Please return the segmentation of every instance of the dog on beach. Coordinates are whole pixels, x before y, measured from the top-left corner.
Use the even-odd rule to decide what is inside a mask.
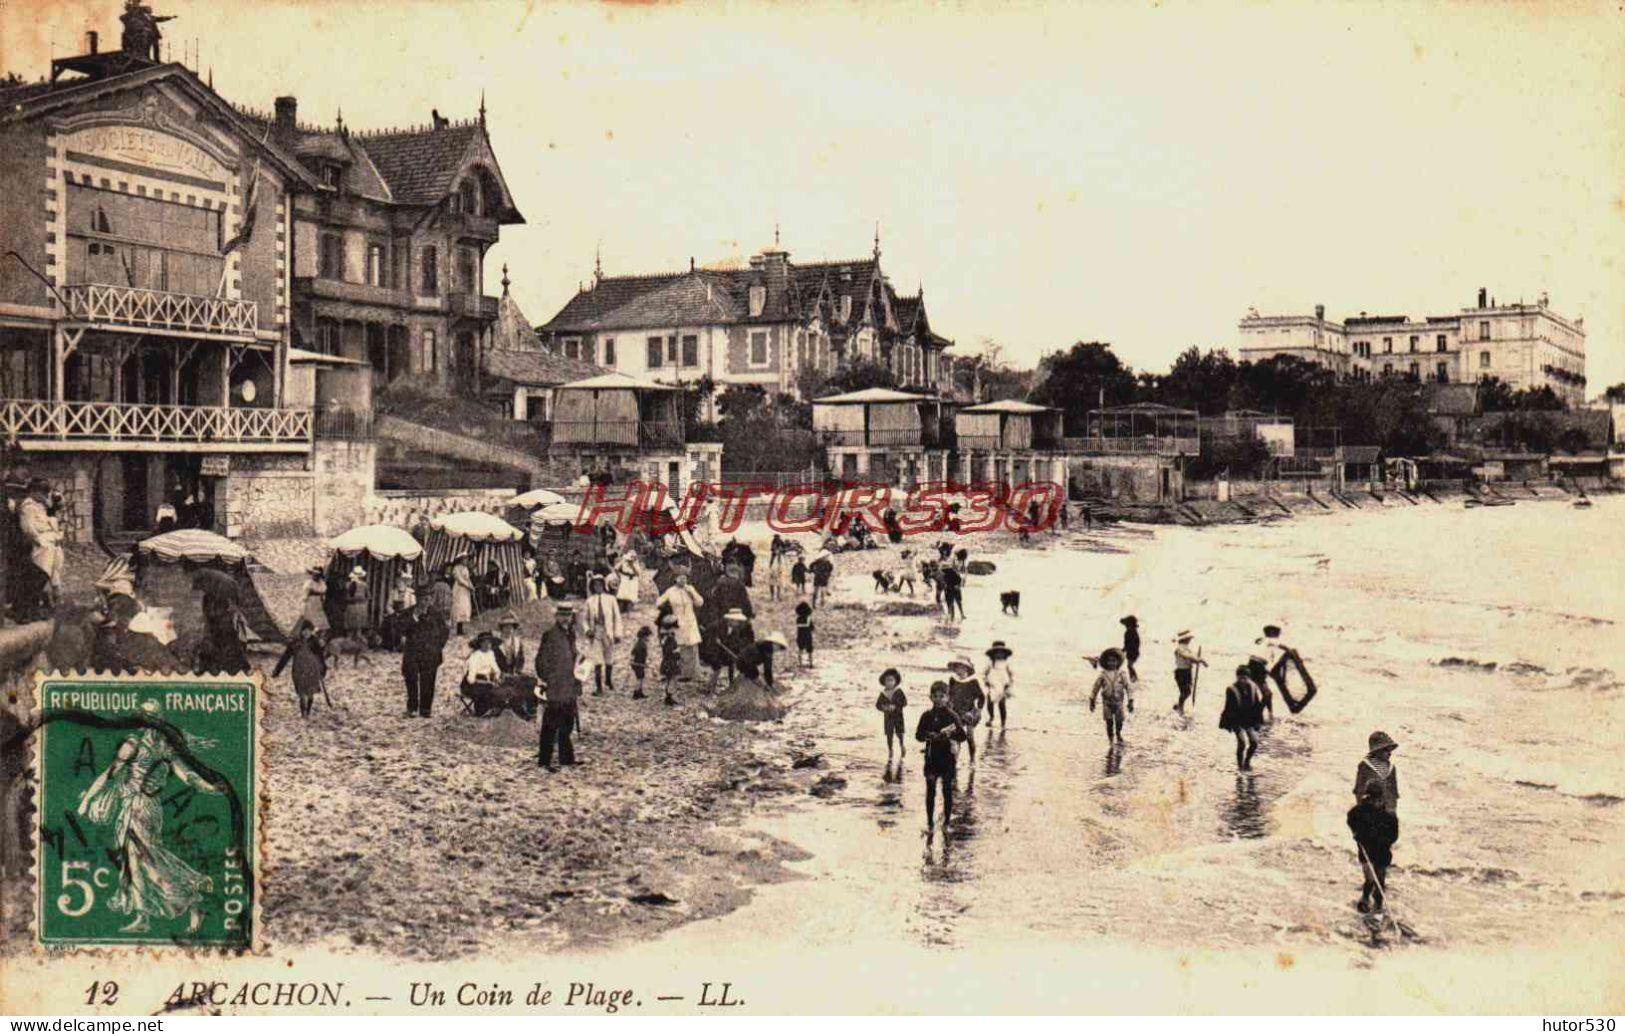
[[[1003,613],[1019,617],[1019,611],[1021,596],[1020,591],[1005,591],[1000,593],[1001,609]]]
[[[327,641],[324,650],[324,657],[332,667],[337,668],[342,657],[347,654],[353,658],[352,667],[358,666],[363,660],[370,664],[369,645],[365,639],[358,636],[336,636]]]

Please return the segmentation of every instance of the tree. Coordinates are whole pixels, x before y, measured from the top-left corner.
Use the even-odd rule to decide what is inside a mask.
[[[1167,373],[1156,377],[1149,396],[1155,401],[1178,408],[1195,409],[1205,415],[1215,415],[1231,408],[1231,399],[1237,388],[1239,377],[1238,365],[1225,350],[1213,350],[1203,353],[1192,345],[1177,357]]]
[[[723,447],[723,457],[728,473],[735,475],[763,472],[795,471],[807,468],[817,454],[816,442],[811,429],[811,406],[784,393],[771,394],[758,385],[731,385],[716,398],[719,417],[717,428]]]
[[[842,365],[834,373],[828,374],[805,367],[798,378],[798,390],[802,398],[813,400],[831,394],[838,394],[874,388],[897,388],[896,378],[890,369],[875,362],[859,359]]]
[[[1604,393],[1604,398],[1611,403],[1625,403],[1625,382],[1621,382],[1607,388]]]
[[[1032,402],[1062,409],[1067,427],[1082,429],[1085,425],[1087,412],[1101,405],[1119,405],[1135,401],[1138,395],[1138,386],[1133,371],[1114,354],[1108,342],[1077,342],[1067,352],[1047,355],[1037,371],[1038,382],[1029,396]]]
[[[1479,382],[1482,412],[1547,412],[1563,410],[1567,407],[1549,386],[1514,390],[1507,383],[1496,377],[1488,377]]]

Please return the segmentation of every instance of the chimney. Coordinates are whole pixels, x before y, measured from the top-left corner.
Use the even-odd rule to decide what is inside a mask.
[[[1325,312],[1325,307],[1322,303],[1315,306],[1315,317],[1317,321],[1324,322]]]
[[[92,30],[86,32],[86,41],[89,54],[94,55],[98,53],[99,49],[99,32]]]
[[[787,252],[775,249],[763,255],[763,270],[769,282],[782,286],[787,283]]]
[[[297,99],[293,96],[280,96],[275,99],[275,128],[280,132],[292,133],[296,131],[297,121]]]
[[[1482,309],[1487,307],[1487,289],[1481,287],[1478,292],[1477,305],[1478,309]]]

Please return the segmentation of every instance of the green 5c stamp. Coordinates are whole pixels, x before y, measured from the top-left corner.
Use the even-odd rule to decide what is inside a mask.
[[[258,677],[120,676],[58,676],[36,675],[39,723],[34,732],[38,795],[36,859],[36,926],[38,941],[46,947],[143,945],[252,950],[258,942],[259,720],[262,688]]]

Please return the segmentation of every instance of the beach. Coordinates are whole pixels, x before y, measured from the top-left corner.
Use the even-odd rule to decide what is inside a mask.
[[[693,688],[676,708],[630,698],[624,661],[614,694],[585,698],[580,767],[552,775],[535,767],[535,724],[462,715],[454,687],[467,646],[450,646],[433,719],[404,718],[398,655],[380,652],[329,677],[335,706],[300,719],[286,678],[269,679],[265,924],[276,950],[328,949],[450,960],[490,949],[632,959],[755,943],[767,925],[815,958],[857,941],[910,957],[1059,940],[1078,950],[1132,945],[1137,952],[1265,952],[1369,966],[1397,957],[1549,950],[1584,930],[1600,945],[1618,945],[1625,922],[1621,683],[1622,557],[1602,544],[1625,502],[1610,496],[1584,512],[1550,501],[1497,509],[1403,508],[1204,529],[1125,526],[1036,536],[1028,547],[1003,534],[964,541],[995,573],[970,578],[963,625],[942,622],[927,595],[877,595],[869,571],[890,564],[889,548],[840,555],[833,602],[818,611],[820,647],[813,670],[780,655],[785,721],[752,726],[708,719]],[[1008,730],[979,729],[975,775],[961,755],[959,808],[947,836],[926,844],[917,744],[891,778],[874,701],[880,669],[902,670],[911,733],[931,682],[953,654],[981,655],[994,638],[1010,643],[1017,680]],[[1374,930],[1353,909],[1360,877],[1343,817],[1368,733],[1379,727],[1399,741],[1402,831],[1390,880],[1396,927]],[[1225,682],[1265,623],[1280,623],[1316,678],[1320,696],[1299,716],[1280,706],[1250,775],[1236,773],[1232,738],[1216,727]],[[1120,641],[1119,617],[1137,615],[1145,645],[1125,749],[1109,753],[1100,719],[1087,710],[1091,656]],[[1191,715],[1173,715],[1172,636],[1189,627],[1208,661]],[[792,601],[770,602],[758,578],[756,631],[793,633]],[[1020,589],[1021,616],[1000,614],[998,594]],[[525,615],[529,651],[546,619],[539,609]],[[765,528],[742,530],[765,558]],[[630,624],[650,623],[651,592]]]

